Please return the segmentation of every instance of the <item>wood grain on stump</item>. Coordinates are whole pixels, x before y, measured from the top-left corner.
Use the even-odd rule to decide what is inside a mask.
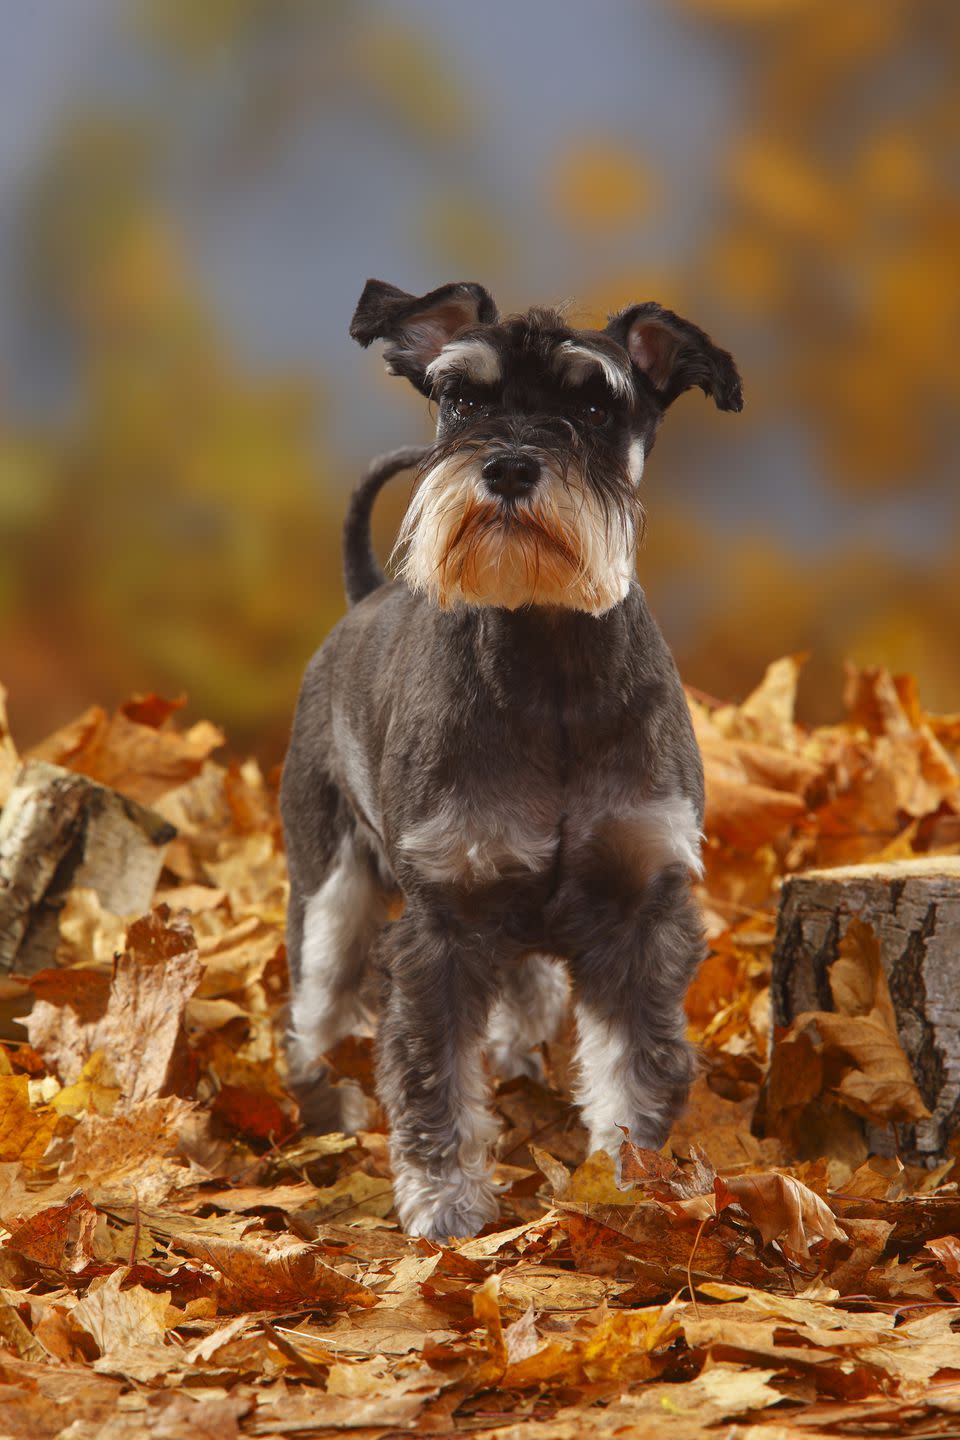
[[[777,924],[772,981],[773,1022],[786,1027],[799,1012],[834,1009],[828,973],[852,918],[868,923],[879,941],[880,955],[897,1018],[899,1038],[912,1067],[916,1084],[931,1114],[930,1119],[897,1129],[900,1148],[905,1157],[931,1163],[944,1154],[950,1137],[960,1124],[960,857],[941,857],[814,871],[789,878],[783,885]],[[868,1139],[875,1150],[891,1149],[891,1136],[868,1128]]]

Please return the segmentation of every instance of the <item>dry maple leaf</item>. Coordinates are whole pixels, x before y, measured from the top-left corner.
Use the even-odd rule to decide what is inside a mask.
[[[8,1238],[0,1250],[0,1336],[4,1349],[0,1434],[56,1440],[67,1416],[85,1437],[216,1436],[398,1429],[448,1433],[468,1427],[486,1440],[675,1432],[683,1440],[789,1398],[798,1431],[829,1422],[892,1430],[909,1425],[933,1433],[960,1350],[946,1298],[960,1291],[960,1204],[944,1171],[928,1174],[864,1159],[859,1113],[902,1105],[904,1073],[890,1068],[896,1025],[872,938],[852,929],[829,976],[836,1009],[804,1033],[768,1037],[763,1021],[776,879],[833,846],[874,856],[894,835],[904,847],[930,843],[931,829],[903,828],[905,812],[954,805],[956,722],[930,720],[905,681],[862,677],[852,721],[807,732],[793,720],[796,661],[777,662],[742,707],[692,707],[709,781],[706,894],[715,954],[689,1004],[717,1093],[701,1079],[675,1137],[688,1160],[622,1146],[622,1190],[607,1155],[589,1156],[562,1085],[513,1080],[497,1089],[506,1123],[502,1228],[444,1249],[406,1238],[393,1226],[385,1135],[311,1136],[274,1144],[291,1113],[277,1042],[287,987],[281,935],[287,889],[274,790],[251,764],[224,769],[183,744],[172,703],[145,696],[112,720],[95,710],[58,739],[58,757],[152,795],[181,832],[168,849],[162,900],[191,912],[194,933],[164,910],[131,927],[127,955],[112,967],[124,925],[74,888],[61,918],[70,954],[84,966],[45,971],[30,982],[45,1055],[24,1045],[0,1048],[0,1197]],[[768,1038],[783,1117],[819,1103],[832,1137],[847,1123],[857,1132],[846,1161],[831,1160],[829,1207],[826,1168],[780,1167],[781,1143],[748,1135]],[[368,1040],[337,1046],[335,1069],[369,1098],[374,1084]],[[811,1253],[821,1269],[817,1291],[791,1297],[783,1256],[810,1266]],[[569,1071],[565,1039],[548,1053],[552,1080]],[[530,1151],[556,1193],[546,1215],[540,1177],[525,1169]],[[24,986],[14,981],[0,1003],[19,1004]],[[692,1284],[698,1303],[665,1304]],[[317,1310],[291,1327],[279,1314]],[[0,713],[0,787],[7,745]]]
[[[712,774],[708,755],[706,769],[706,806],[704,822],[706,833],[739,850],[750,852],[789,833],[805,814],[806,805],[802,798],[791,793],[748,782],[731,783]]]
[[[222,730],[207,722],[199,722],[183,733],[169,725],[170,716],[183,702],[169,702],[150,696],[132,698],[111,717],[96,706],[27,752],[27,758],[45,760],[72,769],[147,805],[199,773],[208,756],[225,742]]]
[[[72,1325],[86,1331],[96,1346],[100,1356],[94,1361],[95,1368],[105,1373],[118,1374],[147,1383],[174,1369],[177,1351],[163,1339],[171,1323],[170,1292],[155,1292],[137,1284],[124,1287],[127,1274],[122,1268],[115,1271],[74,1305],[69,1315]]]
[[[25,1075],[0,1075],[0,1161],[20,1161],[30,1169],[39,1165],[56,1130],[59,1118],[56,1111],[46,1106],[34,1107],[31,1102],[29,1081]]]
[[[70,1137],[70,1153],[61,1166],[62,1177],[84,1184],[102,1205],[107,1196],[120,1197],[127,1203],[133,1193],[143,1205],[157,1204],[173,1191],[196,1181],[196,1173],[191,1173],[180,1147],[184,1133],[197,1112],[188,1102],[172,1095],[135,1103],[120,1113],[108,1116],[89,1114],[82,1118]],[[207,1115],[197,1116],[204,1125],[210,1124]]]
[[[948,1235],[929,1240],[925,1244],[925,1248],[931,1252],[952,1276],[960,1278],[960,1239],[955,1235]]]
[[[796,1145],[803,1126],[805,1105],[824,1094],[875,1123],[918,1121],[929,1115],[898,1037],[896,1017],[880,956],[879,942],[870,927],[854,917],[850,922],[828,976],[837,1011],[814,1011],[799,1013],[773,1048],[768,1082],[767,1121],[769,1127]]]
[[[176,1063],[184,1057],[183,1017],[186,1004],[196,988],[202,972],[190,926],[161,907],[129,927],[126,952],[117,962],[111,979],[86,971],[42,972],[31,985],[38,998],[26,1023],[31,1044],[67,1084],[76,1081],[93,1054],[103,1050],[126,1105],[162,1094],[174,1082]]]
[[[707,1155],[695,1144],[691,1144],[689,1160],[683,1161],[664,1156],[659,1152],[642,1148],[625,1139],[620,1148],[621,1174],[623,1180],[642,1187],[649,1193],[659,1198],[689,1199],[712,1192],[716,1172]]]
[[[760,683],[739,706],[722,707],[714,712],[712,718],[714,725],[729,737],[759,742],[790,751],[799,749],[799,735],[795,720],[796,697],[800,671],[808,656],[805,652],[779,658],[768,665]]]
[[[765,1244],[777,1241],[788,1256],[808,1258],[810,1247],[826,1239],[846,1240],[846,1234],[827,1204],[813,1191],[793,1177],[774,1172],[717,1178],[714,1182],[717,1214],[732,1206],[739,1207],[759,1231]]]
[[[179,1242],[181,1248],[207,1262],[220,1276],[216,1290],[218,1308],[223,1313],[251,1310],[283,1311],[293,1309],[368,1308],[377,1304],[377,1297],[370,1289],[340,1273],[324,1261],[314,1246],[285,1239],[263,1246],[247,1243],[189,1237]]]
[[[65,1202],[39,1210],[14,1228],[4,1243],[4,1248],[15,1252],[38,1266],[69,1273],[83,1270],[93,1257],[93,1234],[97,1220],[97,1212],[83,1193],[78,1191]]]

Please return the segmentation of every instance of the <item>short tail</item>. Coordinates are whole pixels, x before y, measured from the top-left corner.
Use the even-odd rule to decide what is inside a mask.
[[[370,521],[374,502],[383,485],[398,472],[418,466],[430,447],[402,447],[377,457],[370,465],[364,477],[351,496],[343,531],[343,561],[346,593],[352,607],[387,581],[374,553],[370,531]]]

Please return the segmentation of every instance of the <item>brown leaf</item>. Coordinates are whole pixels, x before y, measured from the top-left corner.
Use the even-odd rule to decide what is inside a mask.
[[[90,1335],[99,1354],[94,1367],[106,1374],[118,1374],[143,1382],[149,1382],[173,1369],[176,1353],[163,1339],[170,1322],[170,1291],[156,1293],[136,1284],[123,1288],[127,1272],[118,1268],[74,1305],[70,1313],[70,1322]]]
[[[42,1267],[69,1272],[83,1270],[93,1257],[92,1242],[98,1214],[83,1193],[78,1191],[64,1203],[50,1206],[36,1212],[28,1219],[13,1228],[4,1246]]]
[[[503,1330],[503,1339],[505,1344],[507,1364],[515,1364],[531,1357],[540,1348],[541,1340],[536,1329],[534,1307],[532,1301],[521,1316]]]
[[[31,1389],[10,1386],[0,1400],[0,1412],[5,1440],[58,1440],[63,1433],[63,1408],[56,1399],[44,1396]]]
[[[565,1270],[538,1261],[514,1265],[498,1274],[501,1314],[520,1316],[531,1306],[537,1313],[560,1314],[566,1311],[577,1313],[588,1310],[618,1295],[627,1285],[611,1278]]]
[[[161,907],[129,927],[126,953],[117,961],[104,1004],[103,977],[91,982],[89,972],[69,970],[56,980],[57,999],[50,998],[55,981],[48,971],[26,1026],[31,1043],[67,1084],[79,1079],[83,1066],[96,1051],[103,1050],[127,1105],[162,1094],[173,1086],[187,1053],[182,1028],[185,1005],[195,990],[202,972],[190,926]]]
[[[825,1239],[846,1239],[846,1233],[824,1201],[813,1191],[791,1176],[770,1172],[765,1174],[718,1178],[714,1182],[718,1213],[731,1204],[738,1206],[756,1226],[766,1244],[777,1241],[789,1256],[809,1257],[811,1246]]]
[[[689,1199],[712,1192],[716,1174],[715,1169],[703,1151],[697,1145],[691,1145],[689,1161],[683,1162],[664,1157],[661,1153],[642,1148],[624,1140],[620,1150],[622,1180],[642,1187],[650,1194],[663,1198]]]
[[[375,1389],[371,1386],[363,1396],[319,1391],[314,1388],[301,1391],[276,1389],[258,1396],[257,1414],[270,1435],[296,1435],[302,1433],[306,1438],[317,1432],[323,1435],[358,1433],[365,1440],[370,1440],[398,1432],[414,1432],[417,1418],[441,1388],[438,1377],[424,1367],[410,1375],[384,1377]]]
[[[302,1218],[308,1223],[321,1224],[332,1221],[348,1225],[364,1217],[384,1219],[393,1210],[393,1191],[391,1181],[358,1170],[346,1173],[331,1186],[315,1189],[310,1205],[303,1207]]]
[[[843,1258],[825,1273],[826,1282],[842,1296],[873,1292],[873,1275],[894,1229],[892,1223],[881,1220],[844,1218],[844,1225],[848,1238],[848,1246],[842,1248]]]
[[[788,1030],[774,1047],[768,1085],[768,1125],[796,1145],[806,1105],[820,1095],[831,1097],[874,1123],[917,1121],[930,1115],[917,1088],[910,1065],[898,1038],[896,1017],[880,957],[879,943],[869,927],[854,917],[838,947],[838,957],[830,969],[830,983],[837,1012],[805,1012],[796,1016]]]
[[[715,726],[728,736],[758,742],[789,751],[797,749],[799,744],[797,728],[794,721],[797,687],[801,668],[807,658],[806,653],[783,657],[769,664],[759,685],[739,706],[724,707],[714,712],[712,719]]]
[[[265,1091],[253,1087],[225,1084],[220,1087],[211,1109],[230,1129],[255,1139],[281,1143],[293,1133],[296,1128],[290,1116],[283,1111],[276,1099]]]
[[[194,1112],[188,1103],[176,1097],[161,1097],[136,1103],[123,1112],[110,1116],[86,1115],[71,1135],[72,1153],[62,1168],[65,1177],[97,1188],[99,1204],[106,1194],[120,1195],[127,1203],[133,1193],[142,1204],[157,1204],[175,1188],[184,1186],[194,1180],[178,1148],[181,1135]]]
[[[715,776],[708,769],[704,826],[706,833],[739,850],[750,852],[787,834],[806,813],[806,805],[802,798],[791,793],[752,783],[733,783]]]
[[[45,1362],[50,1358],[48,1352],[23,1321],[16,1307],[10,1302],[9,1293],[0,1288],[0,1344],[12,1351],[22,1359],[37,1362]]]
[[[924,1248],[931,1252],[950,1276],[956,1279],[960,1279],[960,1239],[953,1235],[948,1235],[926,1241]]]
[[[248,1310],[265,1310],[280,1312],[290,1309],[355,1307],[369,1308],[378,1302],[371,1290],[339,1273],[324,1261],[313,1246],[284,1239],[268,1245],[188,1238],[181,1242],[183,1248],[209,1264],[220,1276],[216,1289],[218,1307],[222,1314]]]
[[[166,723],[179,702],[166,702],[154,697],[136,698],[109,718],[100,707],[94,707],[27,753],[29,758],[41,759],[70,768],[147,805],[156,799],[197,774],[211,753],[224,743],[223,732],[207,722],[200,722],[183,733]]]

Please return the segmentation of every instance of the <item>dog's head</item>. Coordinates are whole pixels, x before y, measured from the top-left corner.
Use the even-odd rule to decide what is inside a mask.
[[[573,329],[554,311],[537,309],[501,321],[488,291],[473,283],[449,284],[418,298],[373,279],[367,283],[351,324],[351,335],[364,346],[383,338],[388,371],[405,376],[438,405],[437,440],[422,467],[397,545],[406,548],[401,571],[407,582],[442,606],[458,602],[515,609],[530,604],[562,606],[600,615],[621,601],[629,588],[642,515],[637,486],[663,412],[686,390],[699,386],[723,410],[742,409],[741,385],[734,361],[697,327],[652,302],[633,305],[612,317],[603,331]]]

